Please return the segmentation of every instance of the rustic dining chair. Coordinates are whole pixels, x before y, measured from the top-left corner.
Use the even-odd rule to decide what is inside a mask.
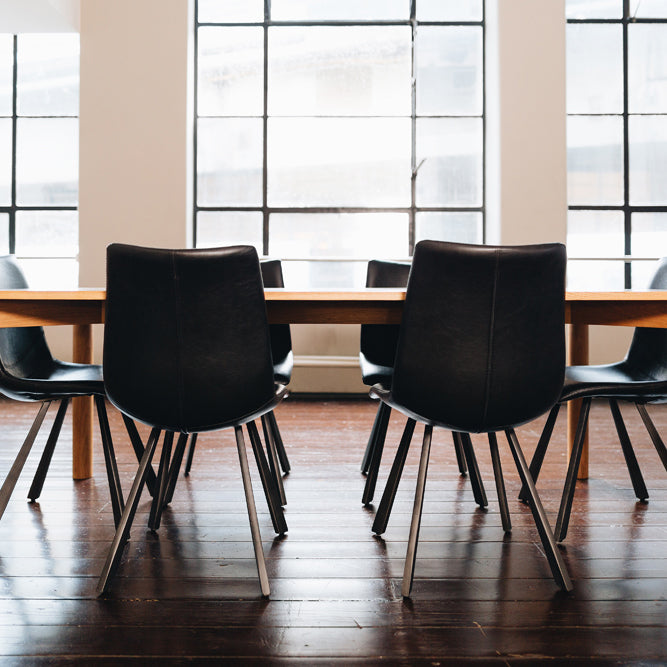
[[[612,364],[571,366],[566,368],[564,385],[559,401],[553,408],[547,420],[530,466],[531,472],[536,482],[538,477],[561,405],[571,400],[582,399],[580,415],[556,523],[555,536],[558,541],[564,540],[567,532],[592,399],[596,398],[608,401],[635,495],[641,501],[648,499],[649,495],[619,408],[618,401],[632,402],[637,409],[663,465],[667,471],[667,449],[647,411],[646,405],[667,402],[667,329],[638,327],[635,331],[625,359]],[[649,289],[667,290],[667,257],[659,261],[649,285]],[[519,497],[525,500],[526,492],[523,488]]]
[[[285,394],[285,387],[275,382],[267,317],[258,257],[253,246],[192,250],[169,250],[114,244],[107,248],[107,294],[103,360],[105,387],[109,400],[122,412],[152,429],[98,584],[98,593],[106,592],[118,567],[161,432],[164,436],[149,526],[156,530],[167,489],[174,435],[234,429],[262,595],[268,596],[270,591],[242,429],[246,425],[259,468],[276,534],[288,530],[254,421],[274,409]]]
[[[496,432],[504,431],[521,479],[528,489],[530,508],[555,581],[566,591],[573,588],[514,430],[551,409],[559,397],[563,382],[565,363],[564,312],[566,252],[562,244],[523,246],[478,246],[424,240],[416,245],[399,335],[391,387],[376,384],[371,391],[386,404],[425,426],[401,593],[407,598],[411,593],[433,426],[438,426],[462,433],[487,433],[503,515],[507,510]]]

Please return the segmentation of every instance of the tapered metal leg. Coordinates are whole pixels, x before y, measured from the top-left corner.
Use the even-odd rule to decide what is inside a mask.
[[[167,488],[163,505],[163,508],[171,503],[180,471],[184,454],[188,439],[188,434],[181,433],[179,436],[169,471],[169,476]]]
[[[195,451],[197,438],[198,434],[194,433],[191,438],[185,465],[184,475],[188,476],[191,470],[194,455]]]
[[[138,462],[143,458],[144,447],[134,421],[126,415],[122,413],[121,414]],[[148,468],[146,482],[146,486],[151,496],[153,496],[156,484],[156,476],[151,466]]]
[[[501,463],[498,448],[497,438],[495,433],[489,433],[488,436],[492,461],[495,481],[500,510],[503,529],[506,533],[511,532],[512,528],[507,499]]]
[[[452,435],[459,471],[461,475],[465,475],[468,471],[464,453],[460,438],[459,439],[453,431]]]
[[[414,419],[408,419],[406,423],[400,443],[390,472],[384,492],[373,523],[372,530],[376,535],[382,535],[386,530],[389,519],[401,477],[416,423]]]
[[[403,597],[409,597],[411,592],[413,580],[421,518],[432,436],[432,426],[425,425],[424,435],[416,488],[411,525],[410,530],[401,591]]]
[[[576,483],[578,470],[582,452],[585,433],[590,410],[591,401],[590,397],[582,399],[581,411],[569,464],[565,483],[555,529],[555,537],[557,541],[561,541],[566,538],[570,514]]]
[[[555,581],[564,591],[571,591],[573,587],[565,564],[559,551],[533,480],[513,428],[505,431],[523,486],[528,489],[529,503],[541,541]]]
[[[666,470],[667,470],[667,449],[647,411],[645,404],[635,403],[636,407],[642,419],[657,452]]]
[[[261,419],[264,436],[267,449],[269,466],[279,495],[281,505],[284,506],[287,504],[276,448],[273,431],[267,419],[267,415],[263,415]]]
[[[152,502],[148,522],[148,526],[151,531],[157,531],[160,525],[163,506],[168,484],[169,470],[174,433],[171,431],[165,431],[164,435],[160,462],[158,476],[158,486]]]
[[[235,426],[235,433],[240,464],[244,488],[252,538],[256,561],[262,595],[266,597],[270,596],[270,589],[264,556],[252,487],[244,441],[241,427]]]
[[[47,401],[42,404],[21,448],[0,490],[0,519],[2,517],[27,459],[51,402]]]
[[[40,496],[43,486],[57,442],[70,400],[69,397],[61,400],[56,417],[53,424],[44,450],[28,494],[28,498],[33,502]]]
[[[530,472],[534,482],[536,484],[539,476],[546,452],[550,441],[560,408],[561,404],[557,403],[553,407],[548,416],[544,427],[531,461],[530,466]],[[523,486],[518,497],[522,502],[527,502],[528,496],[526,489]]]
[[[257,428],[254,422],[247,422],[247,426],[252,448],[258,468],[259,473],[273,525],[276,534],[282,534],[287,532],[287,526],[282,507],[280,504],[280,497],[263,450],[262,445]]]
[[[480,508],[485,508],[488,504],[488,502],[483,483],[474,451],[470,434],[466,433],[458,433],[460,440],[467,462],[470,480],[473,493],[476,502]]]
[[[153,428],[149,437],[136,475],[110,548],[97,587],[97,592],[100,596],[107,591],[111,581],[117,570],[122,556],[123,550],[129,536],[132,523],[140,498],[142,489],[147,477],[147,472],[154,454],[160,433],[159,429]]]
[[[366,505],[371,503],[373,498],[380,466],[391,410],[389,406],[382,402],[378,411],[379,417],[379,421],[378,428],[375,434],[374,444],[362,498],[362,504]]]
[[[108,481],[115,524],[117,526],[121,517],[124,505],[123,495],[117,465],[111,434],[109,426],[104,397],[98,395],[94,397],[98,416]]]
[[[277,422],[274,412],[272,411],[266,415],[266,417],[272,430],[272,433],[277,453],[281,468],[284,474],[288,474],[290,472],[291,468]]]
[[[626,428],[617,401],[610,398],[609,403],[619,439],[635,494],[640,501],[644,501],[648,499],[649,495]]]
[[[362,474],[366,475],[368,472],[373,452],[376,435],[380,421],[383,403],[380,400],[369,437],[362,461],[361,468]]]

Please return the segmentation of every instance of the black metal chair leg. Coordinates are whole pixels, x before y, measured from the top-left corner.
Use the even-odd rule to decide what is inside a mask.
[[[279,462],[274,438],[274,434],[266,415],[262,415],[261,420],[262,426],[267,450],[269,467],[280,498],[280,503],[283,507],[287,504]]]
[[[366,505],[370,504],[373,498],[377,481],[390,416],[391,412],[391,408],[384,403],[381,403],[378,413],[379,419],[378,428],[376,432],[369,467],[362,497],[362,504]]]
[[[423,504],[425,488],[433,429],[432,425],[425,425],[424,435],[416,488],[411,525],[409,535],[401,592],[403,597],[409,597],[411,592],[414,575],[416,556]]]
[[[44,450],[30,488],[28,493],[28,497],[32,503],[40,496],[55,448],[68,407],[70,401],[69,397],[61,400],[56,417],[53,424]]]
[[[13,464],[0,490],[0,519],[2,517],[33,445],[36,437],[40,429],[51,402],[47,401],[42,404],[35,419]]]
[[[642,419],[657,452],[666,470],[667,470],[667,449],[647,411],[645,404],[635,403],[636,407]]]
[[[180,433],[169,470],[169,476],[167,488],[163,505],[163,508],[171,503],[180,471],[185,450],[188,440],[188,434]],[[194,437],[194,433],[191,437]]]
[[[505,433],[523,485],[528,489],[529,499],[529,505],[548,561],[555,581],[565,591],[571,591],[573,587],[565,564],[563,560],[551,530],[543,507],[514,430],[509,428]]]
[[[488,433],[489,442],[495,481],[500,510],[503,529],[506,533],[511,532],[512,528],[507,499],[501,463],[498,448],[497,438],[495,433]]]
[[[382,535],[386,530],[387,526],[401,477],[416,423],[414,419],[408,419],[405,426],[387,482],[380,504],[378,508],[372,528],[373,532],[378,535]]]
[[[282,534],[287,532],[287,526],[282,507],[280,504],[280,497],[264,453],[258,431],[255,423],[251,421],[246,424],[252,447],[259,473],[273,525],[276,534]]]
[[[194,433],[191,438],[185,465],[184,476],[188,476],[190,473],[193,461],[196,445],[198,434]]]
[[[134,451],[138,462],[143,458],[144,446],[135,424],[133,420],[123,413],[121,413]],[[154,497],[155,488],[157,483],[155,473],[151,466],[147,471],[146,486],[150,495]]]
[[[615,399],[610,399],[609,403],[623,453],[635,494],[640,501],[644,501],[648,499],[649,495],[626,428],[619,408],[618,403]]]
[[[555,537],[557,541],[562,541],[566,537],[569,521],[570,514],[583,447],[584,438],[590,410],[591,398],[583,398],[582,402],[580,415],[572,451],[570,455],[570,460],[555,529]]]
[[[105,397],[97,395],[94,398],[98,416],[108,481],[115,524],[117,526],[121,517],[124,505],[123,495],[117,465],[105,404]]]
[[[266,417],[272,430],[272,433],[276,449],[281,468],[284,474],[288,474],[290,472],[291,468],[284,445],[274,412],[273,410],[269,413],[267,413]]]
[[[466,433],[459,433],[458,435],[467,461],[470,480],[475,501],[480,508],[485,508],[488,504],[488,502],[483,483],[474,451],[470,434]]]
[[[123,512],[97,585],[97,594],[101,595],[107,592],[111,581],[119,566],[124,547],[129,537],[131,527],[140,498],[142,489],[146,480],[148,469],[154,454],[160,433],[159,429],[153,428],[149,437]]]
[[[452,431],[452,436],[454,444],[455,452],[458,466],[460,474],[463,475],[467,474],[468,470],[464,452],[460,439]]]
[[[148,526],[151,531],[156,531],[159,529],[164,501],[168,484],[169,469],[171,457],[171,453],[174,435],[173,431],[165,431],[164,435],[160,462],[158,474],[158,485],[151,506],[148,523]]]
[[[376,413],[362,461],[361,468],[362,474],[366,475],[368,472],[374,448],[374,444],[378,427],[380,421],[383,403],[381,401],[376,412]]]
[[[536,485],[544,459],[553,431],[560,409],[560,404],[556,403],[548,415],[546,422],[531,461],[530,466],[530,472],[534,482]],[[528,498],[527,491],[523,485],[518,497],[520,501],[527,502]]]

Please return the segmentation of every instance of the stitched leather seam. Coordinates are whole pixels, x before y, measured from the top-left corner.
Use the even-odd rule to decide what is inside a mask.
[[[179,422],[182,428],[185,428],[184,421],[184,382],[182,368],[182,350],[183,340],[182,325],[183,327],[180,305],[180,290],[179,277],[176,266],[176,256],[174,250],[171,253],[172,273],[173,277],[174,314],[176,337],[176,387]]]
[[[494,250],[495,258],[495,262],[493,284],[492,299],[490,315],[488,338],[487,361],[484,402],[482,416],[482,426],[486,423],[490,394],[491,376],[491,372],[493,352],[493,339],[495,320],[496,297],[499,269],[499,250]]]

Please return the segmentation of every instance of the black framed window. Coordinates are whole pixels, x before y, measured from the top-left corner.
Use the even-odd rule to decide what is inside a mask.
[[[667,254],[667,83],[667,2],[654,0],[567,0],[568,204],[568,241],[570,286],[586,288],[643,288],[652,270],[652,260]]]
[[[16,253],[25,269],[31,284],[35,286],[75,286],[78,282],[78,116],[79,94],[79,34],[23,34],[19,35],[0,35],[0,253]]]
[[[282,258],[289,284],[345,286],[363,284],[367,258],[407,258],[421,237],[484,243],[484,10],[482,0],[464,0],[454,3],[429,0],[257,0],[241,3],[199,0],[196,5],[196,94],[194,239],[196,247],[253,243],[261,254]]]

